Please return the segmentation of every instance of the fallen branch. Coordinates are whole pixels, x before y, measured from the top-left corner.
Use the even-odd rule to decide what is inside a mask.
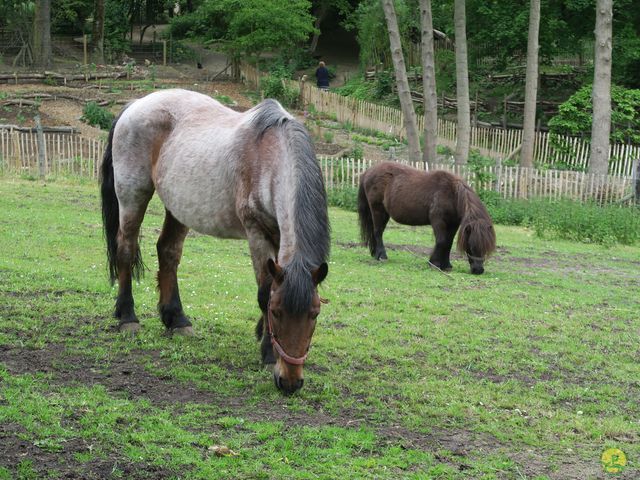
[[[78,133],[76,128],[68,126],[43,126],[41,130],[45,133],[66,133],[73,134]],[[0,129],[5,130],[12,130],[21,132],[32,133],[36,132],[36,127],[24,127],[16,125],[10,124],[0,124]]]

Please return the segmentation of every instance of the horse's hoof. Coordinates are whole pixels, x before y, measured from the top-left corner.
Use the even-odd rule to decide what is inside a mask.
[[[177,335],[181,336],[190,337],[195,336],[194,331],[192,326],[184,326],[186,327],[181,327],[170,329],[171,335]]]
[[[140,323],[136,322],[129,322],[127,323],[123,323],[118,326],[118,331],[121,333],[129,334],[131,335],[135,335],[140,329]]]

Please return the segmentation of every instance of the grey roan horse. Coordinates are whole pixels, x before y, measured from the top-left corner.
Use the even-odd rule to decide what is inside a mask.
[[[329,228],[325,190],[311,141],[304,127],[273,100],[267,100],[244,113],[235,112],[207,96],[184,90],[166,90],[153,93],[126,106],[111,129],[101,171],[102,210],[111,282],[117,279],[119,288],[115,309],[121,331],[135,331],[139,328],[132,292],[132,277],[137,278],[143,269],[138,242],[140,227],[149,201],[155,190],[165,206],[164,224],[157,243],[158,263],[159,314],[164,324],[171,333],[192,334],[192,327],[183,310],[178,289],[177,272],[184,240],[190,228],[202,233],[227,238],[247,238],[258,288],[258,303],[262,313],[256,329],[261,345],[262,361],[274,364],[274,380],[278,388],[291,394],[303,385],[303,368],[322,303],[316,288],[328,274]]]

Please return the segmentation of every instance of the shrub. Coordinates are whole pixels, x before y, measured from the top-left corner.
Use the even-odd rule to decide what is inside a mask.
[[[593,203],[583,204],[570,200],[550,201],[542,199],[530,200],[506,200],[501,198],[499,193],[491,191],[480,191],[478,193],[496,224],[533,227],[538,236],[546,238],[555,238],[606,245],[618,243],[629,245],[640,242],[640,218],[637,209],[612,205],[602,206]]]
[[[286,108],[294,108],[297,103],[299,95],[299,91],[295,88],[287,86],[283,77],[279,77],[274,75],[270,75],[262,78],[260,85],[262,91],[266,98],[275,98]]]
[[[99,106],[97,103],[92,101],[86,104],[83,110],[82,120],[92,126],[96,126],[104,130],[110,130],[115,115],[107,109]]]
[[[357,188],[353,187],[344,187],[340,188],[332,188],[327,190],[327,198],[329,206],[339,207],[351,211],[357,211]]]

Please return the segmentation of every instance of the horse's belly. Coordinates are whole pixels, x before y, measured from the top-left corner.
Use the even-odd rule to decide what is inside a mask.
[[[163,203],[176,219],[186,226],[200,233],[225,238],[246,238],[245,230],[236,212],[235,183],[224,169],[215,172],[199,171],[199,174],[192,174],[186,169],[170,169],[164,177],[156,179],[156,190]]]
[[[403,208],[396,205],[392,202],[386,202],[385,208],[392,219],[401,224],[415,226],[430,224],[429,216],[426,209],[410,207],[412,208]]]

